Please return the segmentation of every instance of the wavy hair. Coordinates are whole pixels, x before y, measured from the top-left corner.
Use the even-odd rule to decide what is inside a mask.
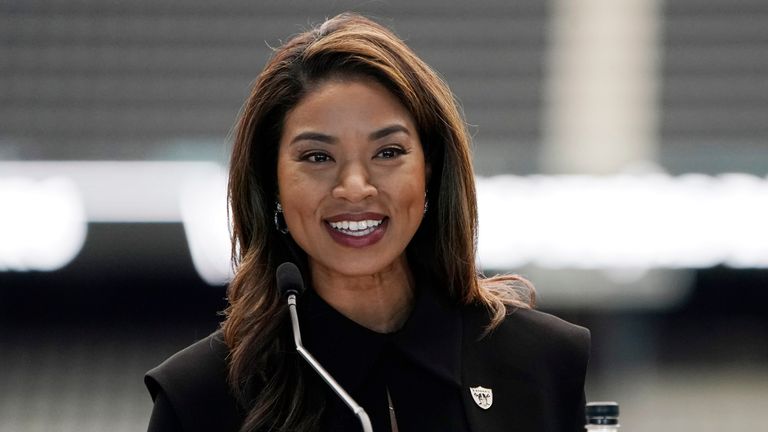
[[[222,327],[225,340],[230,350],[228,377],[232,391],[246,411],[246,418],[241,430],[310,431],[315,429],[324,407],[318,391],[307,391],[318,385],[317,379],[293,352],[287,310],[277,291],[274,270],[284,261],[296,261],[306,274],[306,256],[290,237],[277,231],[273,225],[277,188],[276,171],[278,147],[285,115],[307,94],[330,78],[373,78],[392,92],[413,116],[432,173],[427,185],[430,208],[408,247],[409,262],[434,281],[434,286],[446,287],[445,295],[457,304],[481,303],[489,309],[491,330],[503,320],[507,306],[533,307],[534,289],[522,278],[512,275],[482,278],[476,267],[477,214],[475,184],[471,161],[470,140],[459,106],[445,82],[390,30],[362,16],[346,13],[327,20],[321,25],[294,37],[277,49],[254,84],[236,125],[230,167],[228,194],[232,224],[232,255],[235,275],[228,288],[228,305]]]

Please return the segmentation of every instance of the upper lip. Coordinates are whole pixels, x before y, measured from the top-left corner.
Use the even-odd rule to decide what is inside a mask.
[[[386,216],[378,213],[372,212],[365,212],[363,213],[345,213],[339,214],[326,218],[327,222],[354,221],[373,220],[383,220]]]

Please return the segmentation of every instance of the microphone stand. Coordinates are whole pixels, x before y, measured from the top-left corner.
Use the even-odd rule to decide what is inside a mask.
[[[353,412],[357,416],[361,423],[364,432],[373,432],[372,426],[369,417],[363,408],[354,401],[354,400],[335,380],[309,352],[304,347],[302,343],[297,312],[296,311],[296,294],[292,292],[288,294],[288,304],[295,343],[297,351],[325,381]]]

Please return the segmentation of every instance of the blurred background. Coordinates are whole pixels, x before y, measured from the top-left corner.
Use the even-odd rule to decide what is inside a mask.
[[[152,403],[142,384],[143,373],[179,349],[215,330],[224,304],[228,252],[224,191],[230,131],[250,85],[267,60],[271,46],[345,9],[361,12],[391,27],[447,80],[463,107],[474,138],[481,211],[480,262],[487,273],[520,272],[537,284],[540,308],[592,329],[593,349],[587,388],[588,400],[616,400],[621,404],[623,425],[630,431],[707,431],[764,430],[768,421],[768,141],[768,3],[760,0],[662,1],[657,0],[323,1],[23,0],[0,0],[0,431],[145,431]]]

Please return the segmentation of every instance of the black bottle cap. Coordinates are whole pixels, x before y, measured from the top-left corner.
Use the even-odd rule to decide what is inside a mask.
[[[619,405],[615,402],[591,402],[586,405],[586,416],[587,424],[608,425],[614,425],[618,424],[619,410]]]

